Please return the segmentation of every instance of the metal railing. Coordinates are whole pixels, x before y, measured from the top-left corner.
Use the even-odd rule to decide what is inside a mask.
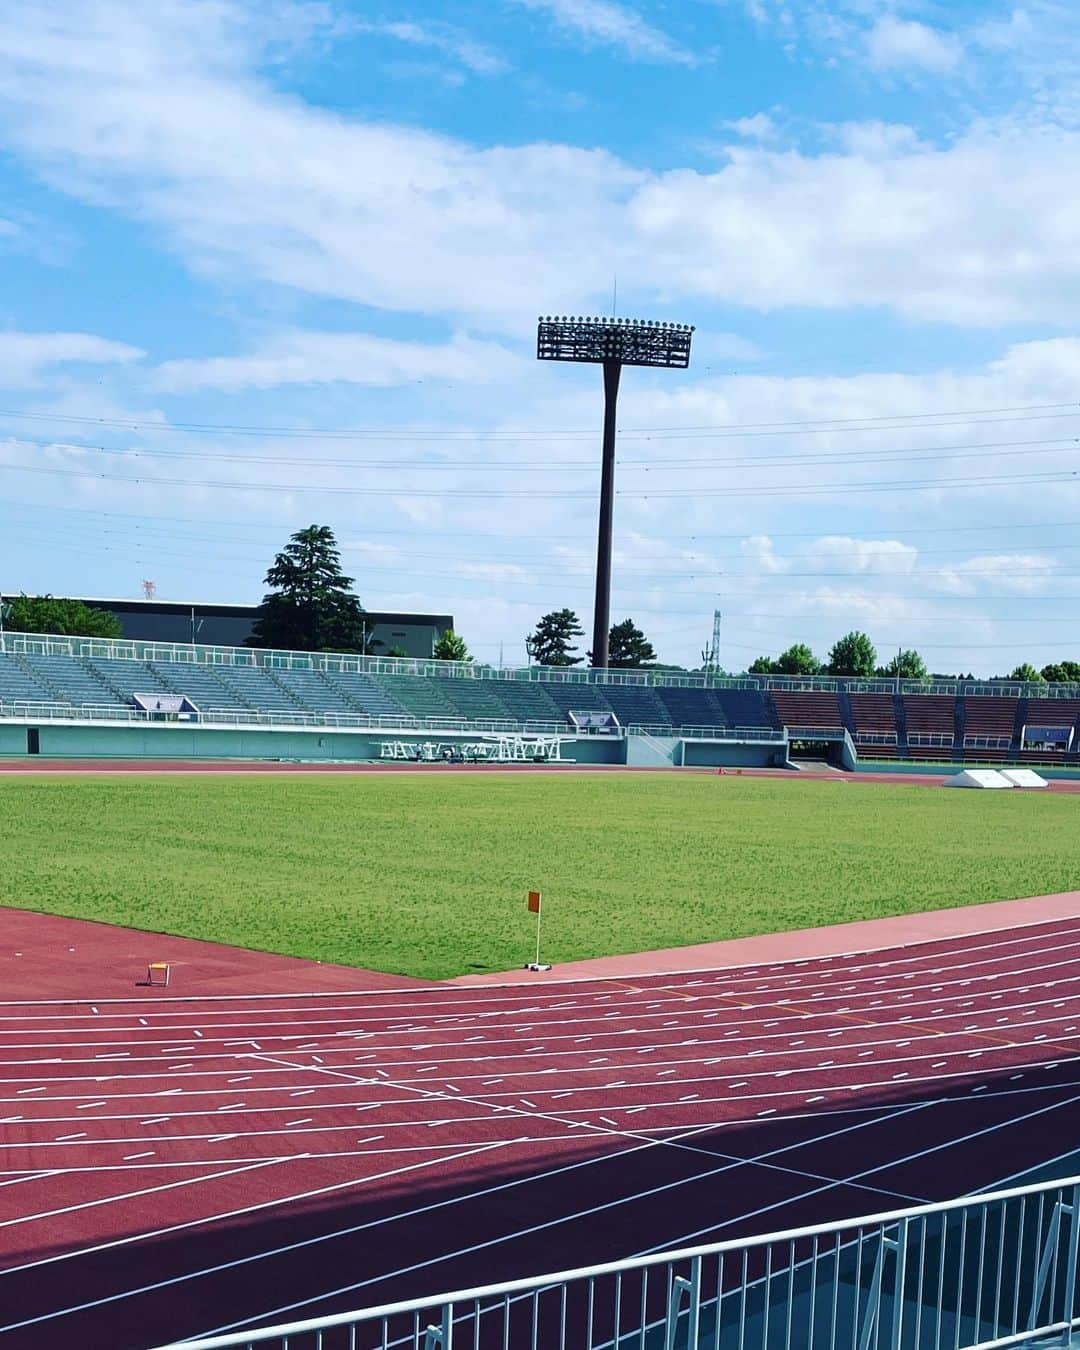
[[[169,662],[194,665],[264,667],[271,670],[302,670],[392,676],[407,675],[478,680],[501,680],[652,688],[665,687],[753,691],[828,692],[963,695],[1047,699],[1080,697],[1080,684],[1019,683],[1010,681],[916,680],[823,676],[753,676],[645,669],[632,670],[537,666],[502,668],[474,662],[453,662],[419,658],[398,658],[237,647],[48,635],[1,631],[0,651],[20,655],[48,655]]]
[[[324,1318],[183,1342],[185,1350],[229,1350],[267,1346],[283,1350],[448,1350],[491,1346],[514,1350],[797,1350],[990,1350],[1054,1336],[1064,1346],[1078,1327],[1077,1279],[1080,1262],[1080,1177],[984,1195],[481,1287]]]
[[[412,715],[374,714],[310,713],[295,709],[267,710],[203,707],[193,714],[164,714],[131,706],[105,705],[75,705],[57,702],[0,699],[0,721],[33,722],[101,722],[176,727],[332,730],[387,732],[412,731],[427,733],[490,733],[573,736],[573,728],[566,722],[538,719],[520,721],[452,716],[421,717]],[[670,725],[632,726],[620,729],[620,734],[662,736],[689,739],[710,739],[737,743],[785,740],[784,732],[768,727],[679,727]]]

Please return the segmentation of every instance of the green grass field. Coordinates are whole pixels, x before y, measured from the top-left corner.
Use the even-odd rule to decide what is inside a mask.
[[[523,899],[529,886],[545,893],[545,957],[555,962],[1080,888],[1080,796],[952,792],[908,786],[687,775],[430,775],[287,776],[149,776],[0,779],[0,903],[432,978],[518,966],[530,956],[531,924]]]

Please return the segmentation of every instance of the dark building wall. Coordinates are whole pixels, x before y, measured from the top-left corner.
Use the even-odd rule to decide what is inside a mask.
[[[246,645],[259,611],[257,606],[176,603],[164,601],[85,599],[83,603],[115,614],[121,625],[123,637],[134,640],[170,643],[191,643],[237,647]],[[436,637],[454,625],[451,615],[418,615],[370,611],[367,619],[376,640],[383,645],[375,647],[375,655],[386,655],[394,648],[402,649],[408,656],[429,657]]]

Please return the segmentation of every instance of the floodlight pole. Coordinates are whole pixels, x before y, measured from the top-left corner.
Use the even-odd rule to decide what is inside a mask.
[[[537,359],[598,364],[603,365],[605,398],[592,657],[593,668],[606,668],[609,657],[609,645],[617,399],[622,367],[628,365],[685,370],[689,364],[693,326],[672,323],[621,319],[541,316],[538,322]]]
[[[607,668],[609,651],[611,573],[612,567],[616,424],[617,401],[622,364],[614,359],[603,362],[605,402],[603,432],[600,505],[598,535],[592,651],[592,667]]]

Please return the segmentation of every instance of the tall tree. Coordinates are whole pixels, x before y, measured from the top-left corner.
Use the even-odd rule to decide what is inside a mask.
[[[779,656],[774,664],[775,673],[787,675],[814,675],[820,671],[821,665],[807,644],[794,644]]]
[[[1008,677],[1011,680],[1029,683],[1046,683],[1045,677],[1030,663],[1023,663],[1015,668]]]
[[[1080,662],[1065,660],[1044,667],[1041,673],[1044,679],[1049,682],[1060,683],[1080,683]]]
[[[3,602],[4,627],[18,632],[109,638],[119,638],[122,634],[121,625],[115,614],[86,605],[79,601],[57,598],[50,595],[32,596],[22,594]]]
[[[748,673],[756,675],[768,675],[777,673],[777,664],[772,658],[762,655],[755,659],[749,668]]]
[[[293,534],[266,574],[265,582],[270,589],[264,599],[248,645],[303,650],[364,651],[367,645],[363,606],[351,590],[353,579],[343,574],[335,538],[328,526],[312,525]]]
[[[877,668],[876,674],[882,677],[921,681],[929,678],[928,669],[920,654],[914,650],[903,650],[888,663]]]
[[[609,653],[608,664],[609,668],[638,668],[655,661],[656,655],[653,646],[631,619],[626,619],[622,623],[612,626],[609,633]]]
[[[572,666],[580,663],[582,658],[574,654],[577,649],[573,639],[583,636],[584,631],[575,612],[567,608],[550,612],[541,617],[533,634],[526,638],[526,650],[531,660],[537,664],[547,666]]]
[[[837,641],[830,651],[827,672],[832,675],[871,678],[875,672],[877,653],[869,637],[862,632],[852,631]]]
[[[439,636],[433,648],[433,655],[434,659],[446,661],[467,662],[471,660],[465,640],[452,629],[448,629]]]

